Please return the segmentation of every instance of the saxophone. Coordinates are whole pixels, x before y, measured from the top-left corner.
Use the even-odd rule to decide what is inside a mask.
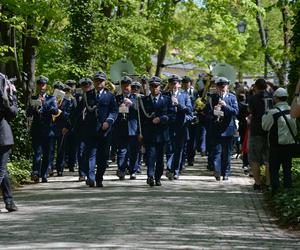
[[[105,84],[105,88],[107,88],[109,92],[110,91],[111,93],[115,93],[116,89],[115,85],[111,82],[107,80],[106,80]]]
[[[195,110],[198,114],[202,112],[206,105],[207,100],[206,99],[208,90],[210,89],[211,85],[211,79],[212,75],[208,74],[205,80],[205,86],[203,90],[202,95],[198,97],[195,101]]]

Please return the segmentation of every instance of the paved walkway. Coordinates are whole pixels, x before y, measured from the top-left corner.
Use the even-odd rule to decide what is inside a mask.
[[[276,226],[265,212],[262,206],[262,195],[253,192],[249,178],[242,175],[239,162],[235,160],[233,168],[233,177],[228,181],[216,182],[206,169],[205,158],[199,158],[194,167],[189,167],[178,181],[168,181],[164,178],[161,187],[149,187],[146,183],[146,176],[142,174],[135,180],[119,181],[115,175],[115,167],[110,168],[104,182],[104,189],[86,187],[84,183],[79,183],[75,175],[51,178],[49,182],[25,186],[15,193],[15,199],[21,211],[14,213],[5,213],[3,207],[0,216],[0,249],[174,249],[300,249],[300,238],[290,234]]]

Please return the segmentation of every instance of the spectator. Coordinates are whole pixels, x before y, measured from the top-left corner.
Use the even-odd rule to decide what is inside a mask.
[[[253,186],[254,190],[261,190],[260,166],[265,163],[266,169],[266,185],[269,185],[269,181],[268,160],[269,159],[268,155],[267,132],[262,129],[261,121],[264,114],[267,110],[270,104],[271,99],[269,94],[266,92],[267,86],[266,81],[263,78],[257,79],[254,85],[254,94],[249,100],[249,111],[251,115],[250,129],[249,146],[249,151],[248,158],[255,182]]]
[[[294,143],[294,139],[293,135],[297,134],[296,120],[290,116],[290,107],[287,102],[288,94],[286,90],[282,88],[278,88],[274,93],[274,97],[275,107],[272,109],[262,117],[262,127],[264,130],[269,132],[268,137],[269,144],[270,150],[269,160],[270,168],[270,177],[273,195],[277,191],[280,185],[279,179],[279,175],[280,165],[282,165],[283,171],[283,180],[285,188],[290,188],[292,184],[292,176],[291,172],[292,164],[292,156],[290,152],[290,145]]]

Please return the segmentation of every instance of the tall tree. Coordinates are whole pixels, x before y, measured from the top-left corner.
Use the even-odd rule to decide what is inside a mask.
[[[299,5],[295,11],[295,16],[293,22],[293,35],[291,39],[291,58],[289,74],[289,79],[291,91],[292,94],[293,92],[295,87],[300,78],[300,3]]]

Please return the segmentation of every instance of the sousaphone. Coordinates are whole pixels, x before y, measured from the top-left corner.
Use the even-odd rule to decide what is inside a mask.
[[[124,76],[130,76],[128,77],[134,76],[134,66],[131,60],[127,59],[121,59],[117,61],[111,66],[110,73],[111,81],[114,83],[116,83],[121,80]]]
[[[226,63],[218,63],[213,67],[212,72],[213,76],[220,77],[226,77],[230,82],[230,84],[234,84],[236,80],[236,75],[237,73],[233,66],[230,65]]]

